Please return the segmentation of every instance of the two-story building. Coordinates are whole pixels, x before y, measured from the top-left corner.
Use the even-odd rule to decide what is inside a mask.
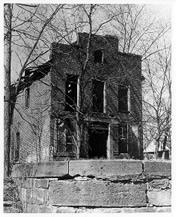
[[[20,83],[20,92],[18,96],[14,112],[12,128],[11,162],[30,162],[81,158],[88,159],[94,159],[101,158],[106,159],[129,158],[139,159],[143,158],[142,121],[142,93],[141,56],[132,54],[122,53],[118,51],[118,38],[109,35],[105,36],[91,35],[90,48],[88,45],[88,33],[79,33],[77,41],[71,44],[52,43],[51,50],[50,60],[41,66],[28,68]]]

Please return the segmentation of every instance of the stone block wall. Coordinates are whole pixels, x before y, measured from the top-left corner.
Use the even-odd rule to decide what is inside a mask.
[[[59,161],[36,164],[24,165],[18,165],[14,166],[12,175],[18,186],[21,200],[23,205],[23,210],[28,213],[68,213],[91,212],[105,212],[112,213],[135,212],[171,212],[171,163],[167,161],[160,162],[156,161],[124,160],[75,160],[73,161]]]

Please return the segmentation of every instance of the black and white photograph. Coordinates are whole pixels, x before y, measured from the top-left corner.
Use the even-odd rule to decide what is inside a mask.
[[[30,1],[7,2],[3,2],[3,44],[4,54],[2,71],[4,75],[3,85],[4,89],[2,106],[4,127],[2,138],[4,145],[2,150],[3,160],[2,165],[3,213],[87,213],[92,214],[99,213],[172,213],[172,173],[171,168],[173,156],[172,137],[172,106],[173,90],[171,69],[172,53],[172,27],[174,23],[172,19],[173,5],[170,1],[160,1],[153,3],[117,2],[98,2]]]

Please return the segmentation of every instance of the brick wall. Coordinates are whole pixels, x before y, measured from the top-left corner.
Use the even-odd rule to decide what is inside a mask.
[[[142,113],[142,102],[141,75],[141,56],[131,54],[127,54],[118,52],[118,47],[110,45],[106,40],[104,41],[98,37],[98,38],[92,39],[92,44],[87,70],[84,78],[86,84],[85,91],[85,110],[90,112],[92,104],[91,85],[91,80],[95,78],[102,80],[106,82],[107,94],[107,116],[109,115],[117,117],[123,120],[127,119],[126,115],[120,115],[118,109],[118,105],[117,88],[119,84],[126,84],[130,86],[130,97],[131,107],[130,111],[131,113],[130,117],[132,122],[140,122]],[[53,50],[52,57],[54,60],[54,64],[52,68],[51,74],[51,78],[53,85],[57,88],[52,91],[54,97],[52,97],[53,107],[54,111],[56,112],[64,110],[64,106],[59,107],[60,104],[64,105],[65,92],[65,88],[66,74],[73,74],[78,75],[82,73],[81,68],[84,62],[85,54],[84,46],[88,43],[81,37],[79,47],[84,47],[80,50],[72,46],[54,43],[52,50]],[[99,48],[104,51],[104,58],[106,62],[102,64],[100,63],[94,64],[94,51]]]
[[[49,74],[40,80],[33,82],[30,87],[30,93],[29,106],[27,109],[25,106],[25,89],[18,95],[13,117],[12,130],[11,154],[11,162],[15,161],[14,160],[14,154],[16,147],[16,133],[18,132],[20,133],[19,162],[34,162],[39,161],[39,152],[41,153],[40,156],[42,161],[48,161],[49,159],[50,132],[50,119],[49,112],[51,108],[51,102],[50,104],[51,99],[50,95],[51,95],[50,75]]]
[[[118,52],[118,38],[109,37],[103,37],[97,36],[92,38],[92,44],[90,52],[90,56],[84,80],[86,84],[83,97],[84,101],[82,111],[87,116],[85,127],[85,136],[81,153],[84,153],[81,158],[88,158],[88,143],[88,130],[87,123],[98,121],[109,124],[110,137],[109,142],[110,149],[109,158],[118,158],[118,138],[113,139],[115,130],[117,130],[118,124],[122,122],[128,123],[128,147],[129,158],[142,159],[142,107],[141,84],[141,57],[137,55],[127,54]],[[29,162],[40,161],[35,153],[41,153],[40,160],[45,161],[52,159],[53,154],[53,150],[58,149],[59,157],[68,156],[65,150],[65,132],[63,127],[56,130],[55,119],[63,120],[67,117],[72,120],[75,119],[75,115],[71,115],[65,111],[65,88],[66,74],[80,74],[82,65],[85,59],[85,52],[86,38],[84,34],[79,34],[79,47],[61,44],[53,43],[52,52],[51,56],[53,64],[50,73],[40,80],[33,82],[30,88],[30,106],[26,109],[24,105],[25,90],[19,95],[17,100],[12,129],[12,145],[11,158],[13,162],[14,151],[16,148],[16,133],[20,131],[20,157],[19,162],[25,161]],[[92,113],[92,78],[105,81],[106,85],[106,114]],[[127,84],[130,88],[130,113],[120,113],[118,110],[118,84]],[[98,63],[94,64],[94,50],[101,49],[104,53],[104,64]],[[62,136],[58,141],[58,134]]]
[[[83,96],[84,101],[82,110],[86,115],[88,121],[98,121],[110,124],[110,134],[114,132],[113,126],[117,129],[117,125],[122,122],[124,123],[128,123],[128,131],[129,133],[128,138],[129,154],[130,158],[142,159],[143,148],[142,129],[142,100],[141,77],[141,56],[130,54],[126,54],[118,52],[118,39],[114,39],[109,40],[105,37],[96,36],[92,38],[90,53],[90,56],[86,72],[84,76],[84,81],[86,85],[84,89]],[[54,64],[51,71],[51,80],[54,86],[52,90],[52,107],[53,116],[58,117],[71,117],[69,113],[64,111],[65,107],[65,88],[66,74],[73,74],[78,75],[82,73],[81,68],[85,59],[85,51],[87,42],[86,40],[87,34],[80,34],[78,42],[79,50],[78,47],[54,43],[52,50],[53,50],[52,57],[54,61]],[[104,114],[92,113],[92,79],[100,79],[106,83],[106,111]],[[130,90],[130,113],[120,113],[118,107],[118,85],[121,84],[128,85]],[[102,64],[100,63],[94,64],[94,51],[97,49],[101,49],[104,53],[104,58],[105,62]],[[118,142],[111,138],[110,141],[111,150],[110,158],[118,158],[118,154],[113,153],[113,147],[117,146]],[[83,148],[84,156],[80,156],[84,158],[88,157],[86,151],[86,147]],[[58,145],[62,150],[64,155],[64,144],[59,143]],[[51,130],[53,134],[59,134],[52,128]],[[85,146],[87,145],[88,138],[85,138]],[[71,119],[75,119],[74,114]],[[59,156],[63,155],[60,151]],[[118,146],[115,150],[118,152]],[[137,128],[137,134],[135,131]]]
[[[169,162],[130,160],[76,160],[74,161],[63,161],[34,164],[23,164],[14,166],[12,175],[18,186],[21,200],[23,204],[23,210],[28,213],[33,212],[63,213],[96,212],[109,212],[113,213],[126,212],[171,212],[171,163]]]

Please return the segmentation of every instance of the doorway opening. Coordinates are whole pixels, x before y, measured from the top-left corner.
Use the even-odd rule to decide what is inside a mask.
[[[108,128],[94,127],[89,129],[89,158],[94,158],[92,159],[99,158],[107,158],[107,144],[108,132]]]

